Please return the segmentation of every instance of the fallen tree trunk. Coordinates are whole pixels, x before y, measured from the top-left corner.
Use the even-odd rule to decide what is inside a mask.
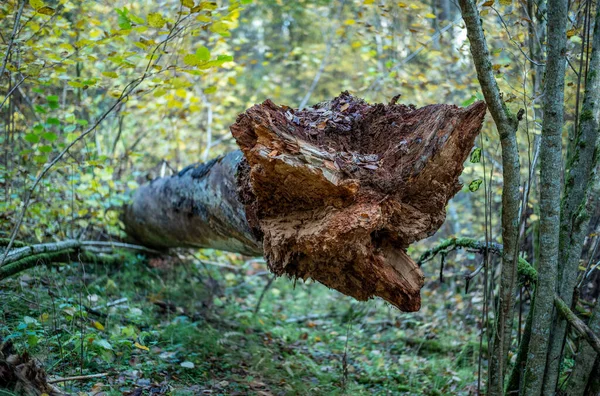
[[[310,278],[359,300],[379,296],[405,312],[420,309],[420,290],[423,284],[421,268],[406,254],[406,248],[413,242],[432,235],[444,222],[446,202],[461,188],[458,178],[482,125],[486,110],[485,102],[478,102],[465,109],[449,105],[432,105],[421,108],[394,104],[370,104],[343,92],[339,97],[304,110],[296,110],[267,101],[251,108],[239,116],[231,130],[241,150],[203,164],[190,166],[173,176],[156,180],[138,190],[123,215],[128,234],[142,244],[156,248],[185,247],[201,247],[221,249],[249,255],[264,255],[272,272],[296,278]]]

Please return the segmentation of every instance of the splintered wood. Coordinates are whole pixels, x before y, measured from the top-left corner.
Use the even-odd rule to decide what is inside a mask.
[[[312,279],[361,301],[377,295],[404,311],[416,311],[421,307],[420,290],[424,282],[422,270],[405,252],[410,244],[433,234],[444,223],[446,202],[462,188],[458,178],[482,125],[486,110],[485,102],[478,102],[467,108],[441,104],[420,108],[397,104],[369,104],[345,92],[333,100],[301,111],[277,105],[268,100],[240,115],[231,130],[247,161],[238,173],[239,196],[245,206],[247,220],[257,239],[262,240],[263,252],[271,270],[278,275],[286,274],[294,278]]]

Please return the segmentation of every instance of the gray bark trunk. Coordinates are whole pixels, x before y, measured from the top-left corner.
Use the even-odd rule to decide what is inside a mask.
[[[520,163],[516,135],[518,124],[518,117],[511,114],[503,100],[496,82],[490,60],[490,56],[476,3],[472,0],[460,0],[459,3],[465,23],[470,46],[478,77],[484,96],[497,127],[502,147],[503,188],[502,199],[502,237],[504,248],[502,264],[500,287],[500,306],[498,312],[497,326],[494,330],[492,350],[489,370],[488,391],[490,395],[499,395],[503,393],[504,376],[507,365],[507,356],[511,340],[513,310],[517,276],[518,235],[520,195],[519,191],[520,183]]]
[[[544,112],[540,159],[540,257],[538,267],[538,282],[536,287],[532,313],[533,317],[531,336],[525,373],[523,394],[529,395],[554,394],[554,386],[544,387],[550,335],[555,313],[554,300],[558,271],[558,255],[560,220],[560,203],[562,164],[562,132],[564,119],[564,84],[566,60],[566,46],[567,0],[548,0],[548,49],[545,81]],[[551,389],[551,393],[546,393]]]
[[[585,87],[584,100],[576,136],[572,136],[567,155],[567,164],[564,185],[564,196],[561,209],[559,263],[559,295],[567,305],[571,307],[579,271],[579,264],[586,232],[589,221],[589,215],[587,209],[588,196],[596,160],[600,113],[600,78],[597,74],[600,69],[600,11],[596,14],[588,79]],[[548,358],[546,391],[551,391],[558,381],[559,371],[559,364],[561,360],[567,329],[567,321],[559,317],[554,324],[552,334],[552,342]]]
[[[130,205],[125,208],[124,219],[127,234],[134,239],[154,248],[190,247],[199,248],[210,248],[234,252],[252,256],[262,255],[262,247],[259,239],[254,236],[246,220],[245,208],[238,198],[237,174],[244,157],[241,151],[236,151],[203,164],[198,164],[187,167],[175,175],[155,180],[137,190]]]

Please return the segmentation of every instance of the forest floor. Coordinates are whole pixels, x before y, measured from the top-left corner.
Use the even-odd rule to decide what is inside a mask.
[[[191,256],[183,251],[179,257],[148,260],[141,256],[125,255],[120,267],[75,263],[57,268],[39,267],[0,284],[0,337],[13,343],[17,352],[27,352],[42,362],[50,380],[80,375],[105,374],[97,378],[54,383],[69,394],[118,395],[170,394],[175,395],[268,395],[405,394],[410,395],[475,394],[477,387],[479,338],[478,333],[480,294],[465,294],[452,280],[440,283],[434,267],[425,270],[428,282],[423,292],[423,308],[418,313],[402,313],[380,300],[359,302],[315,283],[278,278],[265,293],[258,312],[254,312],[261,294],[271,277],[263,261],[246,261],[237,255],[206,250]]]

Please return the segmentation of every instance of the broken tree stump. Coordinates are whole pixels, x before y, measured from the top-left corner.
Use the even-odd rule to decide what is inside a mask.
[[[254,106],[239,116],[231,131],[241,150],[204,164],[190,167],[171,177],[156,180],[138,190],[123,216],[127,232],[141,243],[154,247],[210,247],[252,255],[263,254],[274,274],[306,279],[310,278],[361,301],[377,295],[405,312],[420,309],[420,290],[423,285],[423,275],[419,267],[405,252],[411,243],[434,234],[444,221],[446,203],[461,187],[458,178],[482,125],[486,110],[485,102],[478,102],[466,108],[440,104],[420,108],[396,104],[369,104],[345,92],[333,100],[302,110],[276,105],[269,100]]]

